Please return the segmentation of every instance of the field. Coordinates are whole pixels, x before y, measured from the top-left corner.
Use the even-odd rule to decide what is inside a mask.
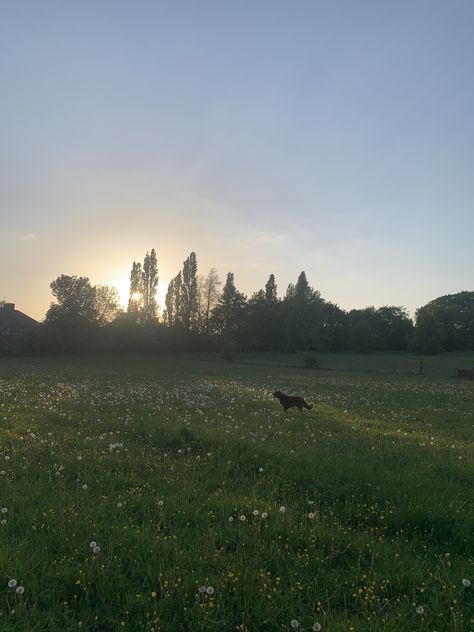
[[[418,375],[418,358],[403,355],[357,356],[321,356],[320,370],[304,370],[300,356],[240,355],[230,364],[217,356],[0,359],[0,631],[154,631],[265,632],[289,630],[356,631],[474,631],[474,383],[453,379],[454,369],[474,367],[474,356],[425,358],[423,375]],[[283,411],[270,395],[274,389],[300,394],[316,404],[311,412]]]

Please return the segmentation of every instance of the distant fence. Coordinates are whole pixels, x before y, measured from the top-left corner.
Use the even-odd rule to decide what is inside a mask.
[[[457,369],[457,378],[464,379],[474,379],[474,368],[472,369]]]

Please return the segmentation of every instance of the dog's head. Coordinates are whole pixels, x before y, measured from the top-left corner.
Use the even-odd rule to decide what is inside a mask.
[[[275,391],[272,396],[275,398],[279,398],[282,394],[281,391]]]

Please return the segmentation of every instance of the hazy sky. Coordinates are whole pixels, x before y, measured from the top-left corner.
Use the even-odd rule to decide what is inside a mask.
[[[302,269],[325,298],[347,308],[396,303],[412,310],[437,296],[473,288],[474,250],[474,3],[470,0],[342,0],[238,0],[194,1],[0,0],[0,295],[34,317],[42,318],[52,298],[48,284],[61,273],[89,276],[93,283],[119,284],[123,293],[133,261],[155,247],[160,270],[160,297],[190,251],[195,249],[201,274],[214,265],[222,276],[233,270],[238,289],[250,293],[262,287],[273,271],[281,294]]]

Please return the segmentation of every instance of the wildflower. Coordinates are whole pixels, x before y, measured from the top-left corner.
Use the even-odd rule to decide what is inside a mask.
[[[286,511],[286,507],[285,506],[281,506],[279,509],[280,513],[284,513]]]
[[[9,510],[5,507],[4,506],[1,510],[2,515],[3,514],[6,514],[8,511]]]
[[[420,615],[423,615],[424,613],[424,607],[422,606],[417,606],[416,609],[416,613]]]
[[[240,519],[241,522],[245,522],[246,520],[246,516],[244,515],[240,515],[239,519]]]
[[[163,500],[159,500],[158,504],[160,507],[163,506],[164,502]]]
[[[0,522],[3,526],[4,525],[8,522],[7,521],[6,519],[2,519]]]
[[[229,516],[228,520],[230,524],[231,523],[232,523],[234,519],[233,516]]]
[[[206,592],[206,586],[200,586],[198,590],[202,594]]]
[[[299,626],[299,621],[295,619],[291,620],[290,624],[293,629],[297,629]]]
[[[208,587],[207,587],[206,591],[208,595],[213,595],[215,591],[214,587],[210,586]]]
[[[8,587],[11,588],[15,588],[17,585],[17,580],[15,579],[10,579],[8,582]]]
[[[312,630],[315,632],[320,632],[322,629],[322,627],[320,623],[319,622],[315,622],[312,627]]]
[[[158,597],[157,596],[157,592],[153,591],[151,593],[151,597],[154,598]]]
[[[100,546],[96,545],[98,546],[93,547],[93,552],[94,554],[98,554],[99,553],[101,549],[100,550]]]
[[[118,508],[120,508],[124,505],[120,502],[118,502],[117,505]]]
[[[265,519],[268,517],[268,513],[266,512],[262,512],[261,516],[264,520]]]
[[[315,514],[312,512],[311,511],[308,515],[309,519],[312,519],[310,520],[314,519]]]
[[[97,542],[95,541],[91,541],[89,545],[91,549],[93,549],[98,546]]]
[[[88,488],[88,486],[89,485],[86,484],[82,485],[82,489],[85,490],[89,489]]]
[[[253,509],[253,514],[254,516],[258,516],[259,514],[259,510],[255,509],[254,511]]]
[[[261,473],[264,471],[262,467],[260,467],[258,471]]]
[[[468,579],[463,578],[462,581],[462,585],[467,588],[471,586],[471,581]]]
[[[23,594],[25,590],[23,586],[19,586],[17,587],[15,592],[18,594]]]

